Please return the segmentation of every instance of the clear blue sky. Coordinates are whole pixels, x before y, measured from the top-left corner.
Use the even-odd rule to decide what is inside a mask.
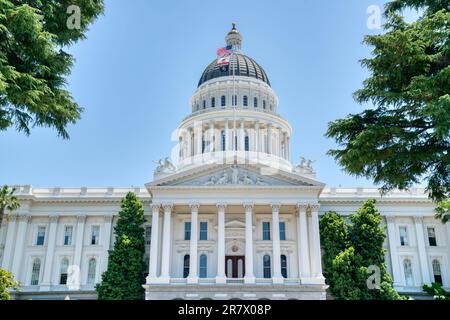
[[[50,128],[35,128],[29,137],[12,129],[0,134],[0,183],[15,184],[31,184],[36,187],[61,187],[140,186],[152,180],[152,173],[155,165],[152,161],[168,155],[175,142],[171,141],[171,133],[190,111],[189,101],[203,70],[215,57],[215,49],[224,44],[224,38],[234,21],[244,38],[243,51],[260,63],[267,72],[273,88],[279,97],[279,113],[288,120],[293,128],[291,159],[297,164],[299,155],[314,160],[319,180],[330,186],[372,186],[371,182],[346,175],[326,152],[334,142],[324,137],[328,122],[363,109],[352,99],[352,93],[359,88],[368,74],[357,61],[370,55],[370,49],[362,45],[363,35],[382,32],[366,28],[367,7],[374,4],[382,6],[386,1],[370,0],[332,1],[328,0],[282,1],[247,0],[238,2],[197,0],[181,1],[156,1],[140,0],[124,1],[106,0],[106,12],[92,26],[87,39],[69,48],[77,60],[67,85],[76,101],[85,108],[82,119],[69,128],[71,140],[62,140]]]

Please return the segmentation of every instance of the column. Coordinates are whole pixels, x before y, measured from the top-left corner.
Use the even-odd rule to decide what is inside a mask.
[[[421,268],[422,280],[423,284],[428,284],[430,286],[431,282],[428,264],[428,258],[426,252],[424,236],[423,217],[419,216],[415,216],[414,219],[415,226],[417,238],[417,244],[419,255],[419,259]]]
[[[6,217],[2,224],[2,228],[5,228],[7,226],[5,246],[4,248],[2,264],[2,269],[10,271],[10,265],[13,259],[15,240],[16,228],[18,216],[10,213]]]
[[[311,271],[312,275],[318,283],[324,283],[324,278],[322,274],[322,268],[320,240],[320,236],[319,221],[318,215],[319,205],[315,204],[310,206],[311,210],[311,228],[310,230],[312,238],[312,242],[310,245],[312,250],[310,251],[311,257]]]
[[[307,227],[307,219],[306,214],[307,204],[297,204],[298,212],[297,224],[298,254],[298,258],[299,278],[301,279],[302,285],[310,276],[310,268],[309,249]]]
[[[47,248],[46,252],[44,268],[43,279],[40,289],[42,291],[46,291],[50,290],[53,261],[55,247],[56,241],[56,236],[57,226],[59,215],[51,215],[49,217],[50,223],[47,241]]]
[[[253,228],[252,215],[253,203],[244,203],[245,213],[245,272],[244,283],[252,284],[255,283],[254,269],[253,262]]]
[[[259,152],[260,148],[259,147],[259,122],[257,122],[255,123],[254,140],[254,150],[255,152]]]
[[[286,144],[287,156],[286,160],[288,160],[289,162],[290,158],[290,139],[288,136],[286,139]]]
[[[108,251],[110,248],[111,233],[113,216],[111,215],[105,215],[104,218],[104,230],[102,240],[103,252],[102,256],[103,255],[101,263],[102,266],[100,270],[103,272],[107,270],[108,261],[109,255]]]
[[[16,280],[23,280],[21,277],[22,260],[24,253],[24,249],[27,232],[28,225],[31,218],[30,214],[19,214],[18,219],[19,219],[16,239],[16,243],[14,253],[13,263],[11,271],[14,275]]]
[[[245,124],[243,119],[241,119],[240,125],[239,136],[239,140],[238,138],[239,143],[238,148],[239,151],[245,151],[245,137],[244,124]]]
[[[198,283],[198,260],[197,256],[198,256],[197,250],[198,236],[198,214],[199,204],[195,203],[190,204],[191,212],[191,230],[190,237],[191,235],[190,242],[190,258],[189,275],[187,279],[187,283],[193,284]]]
[[[75,290],[79,289],[80,283],[80,275],[81,265],[82,253],[84,242],[84,231],[85,227],[86,215],[84,214],[79,214],[77,217],[77,225],[76,230],[74,259],[73,262],[72,269],[76,276],[72,282],[73,288]]]
[[[161,254],[162,258],[161,267],[161,275],[158,281],[160,283],[170,283],[170,267],[171,245],[171,222],[172,204],[163,204],[164,214],[163,232],[163,236],[162,245],[163,245]]]
[[[192,128],[188,128],[187,138],[188,136],[187,145],[187,157],[191,157],[192,155],[193,146],[192,143]]]
[[[157,277],[158,260],[159,238],[159,216],[160,204],[153,203],[151,204],[152,214],[152,220],[151,239],[149,259],[149,273],[147,279],[147,284],[151,283],[155,281]]]
[[[217,268],[216,283],[221,284],[226,284],[225,265],[225,214],[226,204],[222,203],[217,204],[218,212],[218,225],[217,232],[218,230],[217,243]]]
[[[267,126],[267,134],[268,148],[267,152],[268,154],[272,154],[272,126],[273,125],[269,124]]]
[[[281,272],[280,242],[279,221],[279,212],[280,204],[272,204],[272,219],[273,229],[272,233],[273,243],[272,242],[273,250],[273,269],[272,280],[274,284],[283,284],[283,278]]]
[[[198,155],[202,154],[202,140],[203,130],[201,121],[197,121],[199,122],[196,122],[194,130],[195,132],[194,136],[196,143],[196,145],[195,154]]]
[[[209,130],[209,152],[211,153],[215,151],[214,136],[215,132],[214,123],[213,121],[210,121]]]
[[[396,286],[400,285],[402,282],[402,278],[399,263],[397,249],[397,241],[395,221],[395,216],[386,216],[387,226],[387,230],[389,241],[389,250],[391,261],[392,274],[393,280],[393,285]]]
[[[228,123],[228,119],[225,119],[224,127],[225,139],[225,151],[229,151],[230,149],[230,139]]]
[[[217,152],[221,151],[220,145],[221,143],[221,130],[220,132],[219,128],[214,127],[215,143],[215,152]]]
[[[278,157],[282,157],[282,131],[281,127],[278,127],[278,135],[276,140],[277,142],[276,151],[277,149],[277,155]]]

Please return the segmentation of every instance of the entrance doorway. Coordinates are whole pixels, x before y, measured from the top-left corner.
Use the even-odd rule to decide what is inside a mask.
[[[245,273],[245,256],[226,256],[225,259],[226,272],[226,276],[229,278],[243,278]]]

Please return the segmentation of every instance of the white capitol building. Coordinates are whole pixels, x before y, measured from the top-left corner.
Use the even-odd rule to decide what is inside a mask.
[[[450,288],[450,223],[444,224],[434,218],[434,208],[423,189],[414,188],[407,192],[394,191],[382,197],[376,188],[329,188],[315,179],[316,175],[310,161],[303,159],[296,166],[291,162],[290,139],[292,132],[289,122],[278,114],[278,98],[272,89],[267,75],[260,65],[241,51],[242,37],[235,27],[226,35],[226,43],[234,46],[230,66],[225,69],[218,66],[215,60],[206,68],[191,99],[192,113],[181,122],[176,132],[179,140],[175,158],[160,160],[152,181],[141,188],[37,188],[19,185],[17,194],[21,204],[20,209],[8,215],[0,231],[0,265],[13,273],[22,286],[16,299],[89,299],[97,297],[94,287],[107,267],[108,251],[114,244],[114,227],[122,198],[131,190],[144,202],[146,219],[146,259],[148,274],[145,285],[147,299],[326,299],[326,287],[322,270],[319,228],[319,216],[331,210],[347,215],[354,213],[368,198],[376,198],[387,232],[386,243],[386,262],[397,290],[406,293],[419,293],[423,283],[442,282],[445,288]]]

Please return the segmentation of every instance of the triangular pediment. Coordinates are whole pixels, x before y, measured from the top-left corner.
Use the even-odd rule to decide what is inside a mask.
[[[323,188],[324,184],[312,179],[304,177],[296,173],[288,172],[278,169],[274,170],[264,166],[248,164],[236,164],[232,165],[221,164],[219,165],[206,165],[171,174],[148,184],[148,186],[171,186],[214,187],[227,187],[231,186],[238,187],[274,187],[278,186],[282,187],[295,186],[319,186]]]

